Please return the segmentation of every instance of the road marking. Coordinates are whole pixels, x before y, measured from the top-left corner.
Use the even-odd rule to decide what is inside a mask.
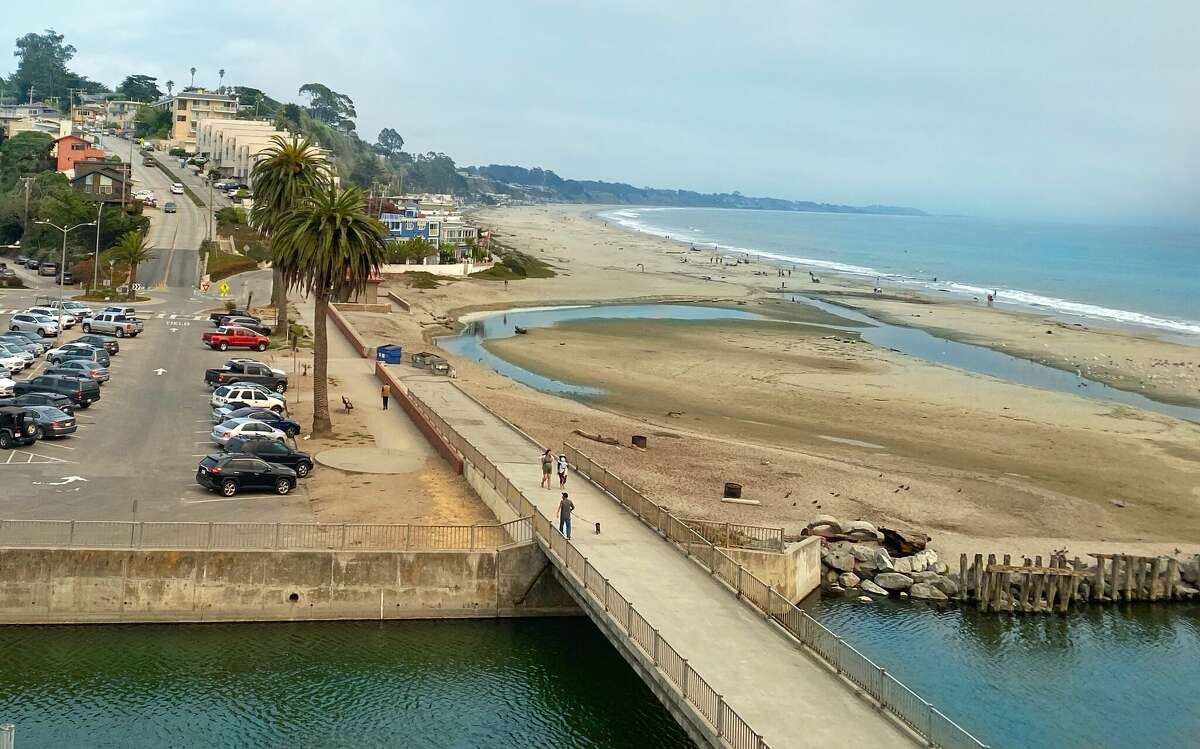
[[[67,476],[62,478],[62,480],[57,482],[31,482],[34,485],[61,486],[76,482],[87,482],[87,479],[79,476]]]
[[[153,370],[157,376],[161,376],[167,372],[168,371],[164,369],[160,367],[160,368]]]
[[[15,449],[10,451],[7,459],[1,465],[18,465],[41,464],[69,464],[74,462],[55,457],[42,455],[23,450],[17,450]],[[19,461],[18,458],[24,458]]]
[[[55,447],[60,449],[73,450],[77,448],[50,442],[43,441],[42,444],[44,446],[50,446]]]

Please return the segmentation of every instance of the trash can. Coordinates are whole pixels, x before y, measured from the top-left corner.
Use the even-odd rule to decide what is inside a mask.
[[[402,360],[402,346],[394,344],[384,344],[376,348],[376,361],[389,364],[399,364]]]

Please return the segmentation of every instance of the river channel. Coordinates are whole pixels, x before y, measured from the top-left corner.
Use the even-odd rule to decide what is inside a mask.
[[[694,746],[648,689],[586,618],[474,621],[348,622],[187,625],[12,626],[0,628],[0,723],[16,724],[16,749],[214,747],[356,749],[412,747],[439,749],[555,747],[682,748]]]

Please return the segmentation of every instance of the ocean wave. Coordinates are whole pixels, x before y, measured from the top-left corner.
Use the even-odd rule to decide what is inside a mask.
[[[995,290],[997,303],[1046,311],[1058,315],[1088,318],[1157,329],[1173,333],[1200,336],[1200,321],[1166,318],[1139,312],[1058,298],[1018,289],[946,280],[935,283],[923,278],[862,266],[815,258],[800,257],[750,248],[726,245],[706,239],[687,236],[641,221],[643,212],[671,209],[655,208],[625,209],[599,214],[630,230],[661,236],[668,235],[683,242],[704,243],[704,248],[727,254],[745,254],[787,264],[853,276],[884,280],[890,283],[923,288],[930,291],[948,293],[958,296],[982,298]]]

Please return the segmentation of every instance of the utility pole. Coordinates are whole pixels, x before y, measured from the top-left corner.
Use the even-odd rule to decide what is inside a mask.
[[[29,94],[28,105],[32,106],[33,102],[34,87],[32,84],[29,89]]]
[[[104,204],[101,200],[98,210],[96,222],[96,233],[95,252],[93,266],[93,279],[92,290],[94,291],[98,284],[98,267],[100,243],[101,216]]]
[[[23,235],[27,231],[29,207],[31,184],[34,179],[33,175],[19,178],[24,182],[25,188],[25,202],[23,223],[22,225]]]

